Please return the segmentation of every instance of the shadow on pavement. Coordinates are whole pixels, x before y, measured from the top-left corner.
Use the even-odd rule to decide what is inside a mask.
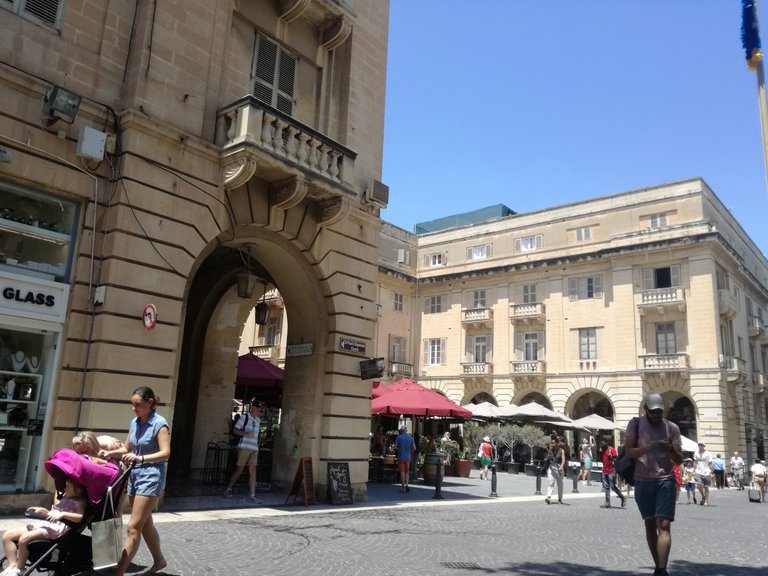
[[[652,565],[620,571],[615,568],[590,567],[566,562],[543,563],[527,562],[507,566],[500,569],[485,569],[478,565],[461,567],[478,572],[546,576],[634,576],[646,574],[650,576],[654,571]],[[698,576],[704,574],[708,576],[754,576],[766,574],[765,566],[734,566],[730,564],[712,563],[695,563],[684,561],[672,561],[668,567],[669,576]],[[452,563],[443,563],[449,568]]]

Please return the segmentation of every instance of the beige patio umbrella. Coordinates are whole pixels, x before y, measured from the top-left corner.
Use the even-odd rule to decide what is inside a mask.
[[[501,407],[500,409],[502,416],[509,420],[526,422],[555,421],[569,423],[573,421],[565,415],[549,409],[542,405],[535,402],[531,402],[520,406],[513,405]]]
[[[573,421],[577,425],[582,426],[590,430],[612,430],[621,429],[623,426],[618,425],[613,421],[605,418],[597,414],[592,414]]]

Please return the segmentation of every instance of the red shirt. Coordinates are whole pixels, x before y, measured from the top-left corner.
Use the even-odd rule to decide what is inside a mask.
[[[603,453],[602,458],[603,467],[602,474],[611,474],[615,473],[615,469],[614,462],[617,457],[616,449],[609,445]]]

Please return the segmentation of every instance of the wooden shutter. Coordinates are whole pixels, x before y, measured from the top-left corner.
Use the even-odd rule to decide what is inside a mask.
[[[469,260],[473,260],[473,256],[474,252],[473,251],[473,247],[468,247],[466,251],[466,259]]]
[[[447,366],[447,338],[440,338],[440,365]]]
[[[654,269],[650,268],[644,268],[642,271],[642,286],[643,290],[650,290],[655,288],[655,278]]]
[[[579,278],[569,278],[569,298],[572,302],[579,299]]]
[[[486,258],[490,258],[492,255],[492,244],[486,244]]]
[[[674,265],[670,266],[670,270],[671,284],[672,287],[682,287],[681,276],[681,268],[679,264]]]
[[[536,235],[535,236],[535,249],[541,249],[543,244],[543,236],[542,234],[538,234]]]
[[[296,68],[296,59],[280,48],[277,43],[259,34],[257,34],[254,76],[253,94],[258,99],[288,115],[292,115]]]
[[[593,277],[593,284],[594,298],[603,298],[602,275],[597,275]]]
[[[23,11],[23,16],[31,16],[33,20],[36,20],[44,24],[55,28],[60,16],[60,9],[62,8],[60,0],[26,0],[24,4]]]
[[[536,333],[537,335],[537,360],[545,360],[545,331],[540,331]]]
[[[514,355],[516,360],[520,361],[524,359],[524,333],[520,332],[516,332],[514,336]]]

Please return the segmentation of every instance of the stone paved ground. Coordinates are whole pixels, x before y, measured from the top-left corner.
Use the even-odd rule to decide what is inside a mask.
[[[576,496],[566,490],[567,505],[546,505],[540,496],[523,495],[499,499],[484,498],[473,501],[453,499],[437,502],[413,489],[411,494],[378,507],[344,508],[263,508],[202,513],[179,513],[157,518],[169,564],[168,574],[262,574],[277,575],[320,574],[373,576],[432,575],[458,576],[482,574],[538,574],[551,576],[652,574],[653,570],[645,542],[642,522],[632,499],[626,508],[601,509],[602,497],[597,489],[584,490]],[[669,572],[674,576],[763,576],[768,573],[768,504],[749,504],[745,492],[731,490],[715,492],[710,507],[680,504],[673,528],[673,549]],[[144,549],[136,563],[148,562]]]
[[[598,487],[580,487],[580,494],[571,494],[572,483],[566,483],[566,505],[545,505],[542,496],[533,496],[534,478],[499,475],[498,498],[488,498],[490,482],[450,479],[443,491],[444,500],[433,500],[434,489],[416,485],[409,494],[401,495],[393,485],[371,486],[369,503],[350,506],[284,506],[284,495],[261,494],[265,505],[259,507],[210,509],[219,499],[203,502],[198,512],[191,503],[168,505],[155,517],[169,565],[165,575],[217,575],[221,574],[379,576],[460,576],[484,574],[567,576],[624,576],[653,573],[642,524],[633,499],[626,508],[601,509],[602,497]],[[670,568],[671,576],[764,576],[768,571],[768,504],[748,504],[745,491],[713,491],[711,507],[680,504],[673,528],[673,546]],[[134,568],[137,573],[150,561],[145,547],[141,549]],[[0,518],[0,527],[7,528],[21,519]]]

